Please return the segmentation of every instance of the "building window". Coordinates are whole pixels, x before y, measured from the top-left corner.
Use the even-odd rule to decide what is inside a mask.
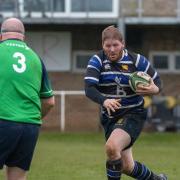
[[[53,10],[53,11],[58,12],[64,12],[65,10],[65,4],[64,0],[55,0],[51,1],[45,0],[27,0],[25,1],[26,0],[22,1],[24,2],[24,10],[28,12],[30,11],[33,12],[40,12],[44,11],[45,12],[49,12]]]
[[[8,17],[7,11],[8,12],[12,14],[16,12],[17,14],[18,12],[21,17],[30,17],[34,18],[39,17],[62,17],[83,18],[116,18],[118,17],[119,7],[119,0],[66,0],[14,0],[16,1],[8,0],[4,0],[2,6],[0,6],[0,12],[6,13]]]
[[[95,0],[72,0],[71,6],[72,12],[112,12],[113,9],[112,8],[113,3],[111,2],[114,0],[97,0],[99,1]]]
[[[152,66],[158,70],[159,72],[164,73],[180,73],[180,52],[176,52],[172,51],[173,52],[162,51],[158,52],[160,51],[154,51],[150,52],[150,59],[152,63]]]
[[[84,18],[82,17],[88,18],[86,17],[93,18],[105,18],[118,17],[119,1],[119,0],[82,0],[70,0],[70,13],[69,15],[73,17],[79,17]]]
[[[14,11],[15,7],[15,2],[14,1],[6,0],[2,1],[4,2],[0,2],[0,11],[10,12]]]
[[[153,58],[154,67],[158,69],[168,69],[168,56],[166,55],[154,55]]]
[[[20,0],[23,2],[19,4],[21,5],[20,7],[22,8],[20,8],[22,16],[35,17],[50,17],[60,13],[60,14],[64,14],[66,13],[65,4],[65,0],[50,0],[52,1],[46,0]]]
[[[53,6],[53,8],[55,12],[64,12],[65,10],[65,0],[54,0],[53,3],[54,1]]]
[[[16,1],[8,0],[0,0],[0,18],[5,18],[14,16],[14,13],[15,15],[18,11],[18,3]]]
[[[180,55],[176,55],[175,60],[175,66],[176,70],[180,70]]]
[[[112,12],[113,10],[113,1],[111,0],[97,0],[99,1],[95,0],[90,0],[89,3],[90,11],[95,12]]]
[[[86,3],[87,5],[86,0],[72,0],[71,7],[72,12],[85,12],[88,7],[87,8]]]
[[[23,0],[23,4],[22,9],[24,15],[25,12],[25,16],[28,17],[45,17],[45,12],[50,11],[51,9],[51,5],[50,1],[46,0]]]
[[[96,53],[93,51],[75,51],[73,54],[73,72],[85,72],[85,71],[87,67],[87,66],[89,59]]]

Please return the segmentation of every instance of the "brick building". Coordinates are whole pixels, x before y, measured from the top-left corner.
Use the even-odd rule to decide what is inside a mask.
[[[21,18],[25,25],[27,33],[27,42],[32,47],[40,54],[46,65],[53,85],[53,89],[57,91],[62,90],[83,90],[84,86],[83,80],[85,68],[89,57],[101,48],[101,32],[107,25],[115,25],[120,28],[125,37],[127,47],[132,50],[138,53],[144,54],[158,70],[162,78],[164,86],[163,95],[169,95],[178,96],[180,91],[180,4],[180,0],[97,0],[29,0],[4,0],[0,4],[0,22],[7,17],[15,16]],[[65,99],[66,104],[65,109],[65,117],[66,122],[65,126],[65,130],[70,131],[93,130],[97,131],[99,128],[99,118],[97,105],[91,102],[82,95],[67,95]],[[61,96],[56,96],[56,106],[52,112],[45,120],[43,127],[50,129],[62,129],[61,115]]]

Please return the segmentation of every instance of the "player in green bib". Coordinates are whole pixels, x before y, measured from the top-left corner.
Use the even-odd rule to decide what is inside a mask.
[[[0,98],[0,170],[6,164],[7,180],[25,180],[27,172],[30,166],[39,131],[39,128],[42,122],[41,118],[46,115],[54,104],[54,99],[53,92],[50,85],[45,67],[38,55],[30,48],[27,45],[24,41],[24,32],[25,32],[23,23],[18,18],[9,18],[2,23],[0,39],[1,39],[0,48],[0,60],[1,64],[0,71],[0,89],[1,93]]]

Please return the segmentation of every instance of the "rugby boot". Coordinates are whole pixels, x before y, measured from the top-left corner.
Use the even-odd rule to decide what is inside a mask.
[[[165,174],[161,174],[157,175],[153,173],[150,179],[148,180],[168,180],[167,176]]]
[[[167,176],[164,174],[160,174],[158,175],[159,179],[156,180],[168,180]]]

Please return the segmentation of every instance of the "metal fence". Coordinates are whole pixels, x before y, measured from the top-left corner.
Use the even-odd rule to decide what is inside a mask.
[[[45,124],[47,129],[53,124],[52,121],[56,121],[55,128],[63,132],[67,131],[97,131],[100,129],[99,118],[99,112],[98,105],[90,101],[85,95],[84,91],[55,91],[56,101],[56,107],[54,111],[50,115],[48,118],[49,120],[49,124]],[[146,126],[156,131],[180,131],[180,97],[168,96],[156,96],[152,97],[145,97],[145,106],[148,110],[148,120]],[[54,120],[52,120],[53,118],[54,116]]]
[[[14,16],[23,17],[21,18],[28,17],[34,18],[41,17],[47,17],[51,18],[62,17],[68,17],[72,18],[77,17],[83,17],[88,18],[92,17],[97,18],[99,13],[103,13],[101,17],[107,18],[111,17],[118,18],[122,16],[129,17],[135,17],[140,20],[144,17],[155,17],[162,16],[166,17],[179,19],[180,15],[180,0],[168,1],[170,0],[161,0],[155,1],[151,0],[147,1],[141,0],[97,0],[99,1],[93,0],[0,0],[0,13],[2,17]],[[91,12],[96,14],[91,17]],[[82,14],[85,13],[85,16]]]

